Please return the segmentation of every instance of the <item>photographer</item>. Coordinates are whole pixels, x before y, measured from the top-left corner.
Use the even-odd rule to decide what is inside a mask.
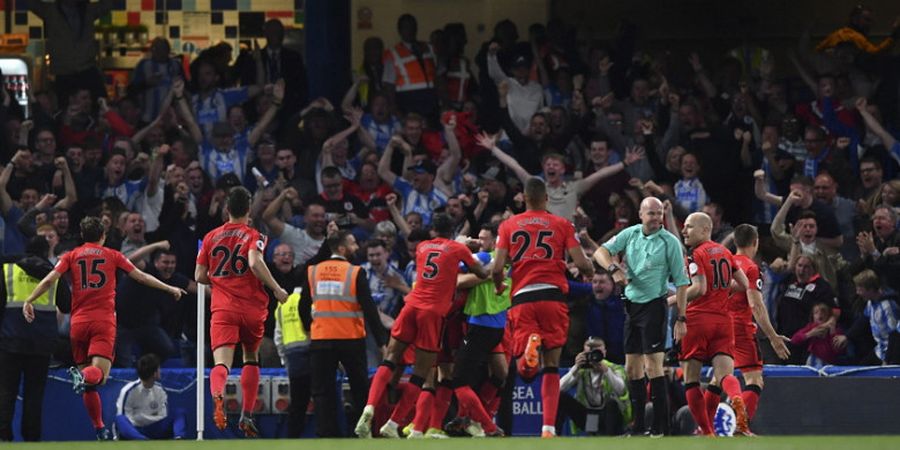
[[[570,418],[579,429],[604,435],[618,435],[623,433],[624,424],[631,421],[631,406],[625,382],[625,372],[623,367],[606,360],[606,344],[601,338],[589,337],[584,344],[584,350],[575,357],[576,366],[560,379],[560,399],[557,429],[562,426],[566,418]],[[575,388],[574,397],[566,391]],[[593,420],[594,414],[598,418]]]

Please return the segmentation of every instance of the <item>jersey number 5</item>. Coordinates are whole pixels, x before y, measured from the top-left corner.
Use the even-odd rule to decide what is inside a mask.
[[[424,271],[422,275],[424,279],[433,279],[437,276],[439,272],[439,266],[432,260],[441,254],[438,252],[430,252],[426,257],[425,265],[426,271]]]
[[[520,230],[513,233],[511,237],[512,244],[520,246],[512,259],[513,263],[517,262],[522,259],[531,247],[532,241],[531,234],[525,230]],[[544,250],[544,259],[552,259],[554,255],[553,249],[549,244],[545,242],[545,239],[553,236],[553,231],[549,230],[542,230],[537,232],[537,238],[534,247]]]
[[[249,262],[247,258],[240,255],[242,244],[238,244],[233,250],[223,246],[217,246],[212,249],[211,255],[214,259],[220,253],[222,256],[212,276],[217,277],[227,276],[231,274],[240,275],[244,274],[249,268]],[[225,266],[230,262],[230,272]]]

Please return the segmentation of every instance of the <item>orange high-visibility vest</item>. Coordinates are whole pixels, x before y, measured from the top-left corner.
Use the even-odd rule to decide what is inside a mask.
[[[364,314],[356,296],[357,292],[356,285],[360,268],[346,261],[337,259],[327,261],[308,267],[308,275],[312,305],[311,315],[313,320],[310,332],[312,340],[357,339],[365,338]]]
[[[435,61],[430,45],[426,45],[425,51],[421,54],[421,63],[412,50],[407,47],[405,43],[400,42],[391,49],[385,51],[385,62],[393,65],[396,74],[395,87],[396,92],[403,92],[430,88],[434,86],[434,81],[436,72]]]

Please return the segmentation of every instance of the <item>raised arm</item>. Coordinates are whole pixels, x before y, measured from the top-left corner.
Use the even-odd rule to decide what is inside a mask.
[[[164,144],[158,148],[153,150],[153,158],[151,163],[147,181],[146,193],[147,197],[153,197],[159,193],[159,183],[164,168],[165,156],[169,153],[170,147],[166,144]]]
[[[754,173],[754,192],[756,197],[763,202],[777,206],[781,205],[784,199],[780,196],[768,192],[765,179],[766,175],[763,170],[756,170]]]
[[[358,90],[361,83],[368,81],[368,77],[364,74],[353,74],[353,83],[345,93],[342,99],[341,104],[341,108],[343,111],[347,111],[352,108],[355,100],[357,96]]]
[[[172,87],[173,97],[173,101],[179,114],[184,121],[189,134],[196,143],[203,143],[203,135],[189,104],[184,94],[184,80],[179,78],[174,81]]]
[[[865,97],[861,97],[856,100],[855,106],[864,120],[867,128],[869,130],[880,138],[884,146],[890,150],[897,141],[880,123],[868,109],[867,99]]]
[[[269,107],[263,115],[258,121],[256,125],[248,137],[248,143],[252,148],[265,133],[269,126],[275,118],[282,105],[285,91],[283,78],[273,85],[272,93],[273,99]]]
[[[513,157],[504,152],[496,146],[496,136],[492,136],[484,132],[483,132],[476,137],[477,144],[490,150],[493,156],[506,166],[512,170],[524,185],[531,176]]]
[[[77,191],[73,177],[65,157],[58,157],[54,159],[54,164],[62,179],[65,193],[65,196],[53,205],[56,208],[69,209],[78,202],[78,198]]]
[[[706,74],[701,62],[699,55],[695,52],[692,52],[689,58],[689,62],[706,96],[711,99],[715,97],[717,93],[717,89]]]
[[[451,116],[448,123],[444,125],[444,135],[448,145],[449,156],[441,164],[437,170],[435,183],[442,191],[448,195],[452,195],[453,191],[451,187],[454,176],[457,172],[462,155],[458,141],[455,134],[455,130],[457,123],[455,114]]]
[[[503,71],[499,64],[497,57],[497,53],[500,48],[499,44],[493,41],[488,48],[487,62],[488,74],[491,79],[496,83],[499,83],[507,79],[507,75]]]
[[[170,247],[170,243],[165,240],[143,246],[125,255],[129,260],[139,268],[143,268],[145,266],[144,259],[158,249],[168,250]]]
[[[385,150],[380,159],[377,168],[377,172],[380,178],[385,181],[388,185],[393,186],[398,177],[391,169],[391,163],[395,147],[400,146],[408,146],[399,135],[394,135],[386,146]]]
[[[630,165],[645,157],[645,153],[643,147],[631,147],[626,149],[626,154],[622,161],[612,165],[603,168],[593,173],[576,184],[579,196],[583,195],[592,189],[596,183],[603,179],[616,174],[624,170]]]
[[[271,201],[262,214],[262,218],[263,220],[269,228],[273,236],[280,237],[284,231],[285,224],[281,218],[279,217],[282,207],[286,200],[291,200],[298,197],[298,193],[293,187],[289,187],[281,192],[276,198]]]
[[[399,202],[399,196],[395,193],[390,193],[386,195],[385,200],[387,204],[389,212],[401,235],[408,237],[411,231],[411,228],[400,210],[398,202]]]
[[[13,172],[18,161],[22,156],[24,150],[18,150],[11,161],[6,164],[0,173],[0,213],[5,216],[14,205],[13,201],[7,190],[8,183],[10,180]]]
[[[785,222],[788,212],[793,206],[797,202],[803,197],[798,191],[793,191],[787,197],[781,207],[777,212],[773,219],[770,227],[772,236],[776,243],[784,249],[789,249],[792,242],[792,237],[786,230]]]

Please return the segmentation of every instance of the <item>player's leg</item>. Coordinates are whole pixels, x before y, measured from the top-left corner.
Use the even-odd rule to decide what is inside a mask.
[[[508,377],[509,365],[509,359],[502,349],[500,351],[491,354],[489,362],[489,379],[480,388],[479,395],[490,417],[492,417],[496,414],[500,404],[501,398],[498,394],[503,388]]]
[[[704,399],[709,417],[713,418],[714,417],[721,399],[722,390],[719,384],[719,380],[713,375],[704,392]]]
[[[453,373],[454,363],[438,363],[437,382],[435,389],[434,400],[430,415],[429,423],[426,428],[426,432],[431,437],[441,438],[446,436],[443,430],[443,424],[453,396],[454,382]]]
[[[104,384],[112,364],[112,357],[96,356],[91,357],[91,364],[85,367],[81,372],[84,376],[85,384],[84,392],[82,395],[84,405],[97,435],[98,440],[107,440],[112,438],[109,432],[105,427],[102,416],[102,402],[98,390],[99,385]],[[114,340],[114,338],[109,347],[111,350]]]
[[[737,378],[733,375],[734,369],[734,361],[731,355],[727,354],[719,353],[713,357],[712,362],[715,377],[721,380],[721,386],[734,410],[736,419],[736,432],[748,433],[749,429],[747,413],[741,394],[740,384]]]
[[[559,370],[560,355],[568,337],[569,319],[567,303],[555,301],[541,301],[533,304],[537,322],[539,326],[543,348],[542,354],[543,362],[543,373],[541,387],[543,410],[542,437],[552,437],[556,435],[556,424],[560,393]]]
[[[243,365],[241,369],[240,381],[242,392],[242,409],[241,416],[239,420],[239,428],[244,432],[247,437],[257,437],[259,433],[253,418],[253,413],[256,408],[258,397],[260,378],[260,373],[258,348],[261,341],[256,341],[248,344],[242,344],[243,361]]]
[[[430,419],[435,399],[435,390],[437,373],[437,367],[432,367],[425,376],[425,380],[418,395],[415,400],[414,409],[414,416],[412,420],[406,427],[407,437],[412,438],[422,437],[430,422]],[[402,411],[400,407],[403,403],[401,400],[397,405],[387,425],[394,423],[401,425],[410,412],[408,411]],[[389,425],[381,430],[390,429]],[[384,430],[381,435],[385,435]]]
[[[371,421],[375,414],[375,407],[384,395],[388,385],[394,375],[397,368],[397,364],[400,360],[403,353],[409,344],[399,340],[392,335],[397,331],[395,328],[388,343],[384,361],[379,366],[375,374],[372,379],[369,390],[368,398],[360,416],[354,431],[357,436],[363,438],[367,438],[371,437]],[[399,321],[400,315],[394,325]],[[403,308],[406,310],[411,308]]]
[[[685,394],[688,406],[694,419],[701,431],[705,435],[712,435],[714,434],[709,416],[707,412],[704,399],[699,385],[700,377],[700,371],[702,367],[702,362],[694,359],[688,359],[681,362],[684,375],[685,389]]]
[[[752,421],[755,415],[764,385],[762,368],[754,368],[752,369],[742,369],[742,373],[745,381],[745,388],[742,393],[743,400],[747,411],[748,421]]]
[[[512,323],[515,346],[515,353],[517,360],[517,371],[523,380],[529,381],[536,377],[540,370],[540,354],[542,343],[542,337],[540,333],[539,319],[535,312],[535,302],[513,306],[510,311],[510,319]]]
[[[382,430],[396,422],[395,418],[405,417],[415,405],[423,389],[425,382],[429,375],[433,373],[434,364],[437,358],[437,350],[436,346],[437,339],[434,339],[434,345],[422,347],[417,340],[416,345],[416,359],[413,367],[412,374],[409,379],[409,385],[398,402],[391,418]],[[413,437],[419,436],[421,432],[417,435],[415,429],[410,436]]]

